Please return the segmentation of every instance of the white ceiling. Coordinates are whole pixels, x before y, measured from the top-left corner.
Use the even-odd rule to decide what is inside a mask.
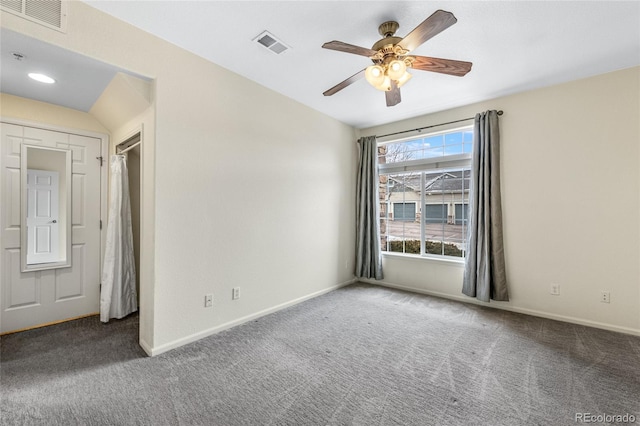
[[[121,1],[84,0],[88,4],[328,115],[359,128],[382,124],[518,92],[634,66],[640,65],[640,2],[589,1],[585,2],[563,1],[451,1],[447,2],[401,1]],[[330,97],[323,97],[322,92],[369,65],[370,61],[365,57],[320,48],[325,41],[337,40],[369,48],[379,39],[378,24],[395,19],[400,25],[397,35],[404,36],[438,9],[451,11],[459,21],[415,50],[413,54],[474,62],[473,69],[463,78],[415,70],[413,78],[402,89],[402,102],[394,107],[386,107],[384,95],[361,80]],[[278,56],[252,40],[265,30],[269,31],[292,48]]]

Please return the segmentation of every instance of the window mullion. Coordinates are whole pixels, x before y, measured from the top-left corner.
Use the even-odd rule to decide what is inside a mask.
[[[426,203],[425,192],[426,181],[425,172],[421,172],[420,183],[421,187],[420,194],[420,213],[421,211],[420,218],[420,256],[425,254],[425,204]]]
[[[443,217],[441,217],[441,224],[440,247],[440,255],[444,255],[444,249],[446,229],[446,225],[448,221],[448,217],[449,203],[447,202],[446,195],[444,189],[441,194],[441,205],[445,207],[442,210]],[[445,178],[443,176],[443,181]]]
[[[402,194],[402,209],[403,213],[402,222],[402,252],[406,254],[406,222],[404,219],[404,215],[406,207],[406,175],[402,175],[402,185],[403,189]],[[394,214],[394,220],[396,219]]]
[[[385,195],[385,207],[386,205],[385,212],[385,243],[386,247],[385,250],[390,251],[390,244],[389,240],[390,232],[389,234],[390,220],[391,210],[392,206],[390,198],[390,185],[389,183],[390,181],[387,175]]]

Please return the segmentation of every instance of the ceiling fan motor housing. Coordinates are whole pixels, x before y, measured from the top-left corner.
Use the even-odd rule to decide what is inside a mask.
[[[381,24],[378,29],[380,35],[384,37],[389,37],[394,35],[397,30],[398,30],[399,26],[398,22],[394,21],[388,21]]]
[[[386,37],[378,41],[373,45],[372,50],[378,51],[383,50],[382,52],[383,55],[393,53],[393,47],[403,39],[399,37],[391,36],[390,37]]]
[[[381,24],[378,29],[380,34],[384,36],[384,38],[380,39],[372,46],[372,50],[379,52],[376,56],[371,58],[375,64],[383,64],[387,65],[392,61],[407,53],[407,51],[397,44],[403,39],[400,37],[394,36],[400,25],[394,21],[388,21]]]

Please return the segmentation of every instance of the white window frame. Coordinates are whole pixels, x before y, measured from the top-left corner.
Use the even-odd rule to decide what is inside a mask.
[[[458,257],[443,255],[425,253],[425,214],[424,207],[426,203],[424,173],[429,171],[440,170],[444,172],[448,170],[471,168],[472,162],[472,153],[463,153],[453,155],[433,157],[415,160],[410,160],[402,162],[388,163],[378,164],[378,171],[379,175],[386,175],[410,172],[417,172],[421,173],[420,218],[420,254],[403,253],[397,252],[382,251],[383,256],[394,256],[443,261],[460,263],[464,264],[466,257]],[[401,142],[407,142],[418,139],[445,134],[469,131],[473,131],[473,125],[468,125],[459,127],[397,139],[386,140],[382,142],[378,142],[378,147]],[[462,203],[464,205],[464,197]]]

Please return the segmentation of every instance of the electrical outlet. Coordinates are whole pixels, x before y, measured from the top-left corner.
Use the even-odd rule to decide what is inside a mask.
[[[204,296],[206,297],[205,298],[204,307],[212,307],[213,299],[213,294],[208,294]]]
[[[603,303],[610,303],[610,292],[606,291],[602,291],[601,293],[601,297],[600,301]]]
[[[232,300],[236,300],[240,298],[240,287],[236,287],[232,289]]]
[[[550,287],[550,294],[553,295],[560,295],[560,285],[558,284],[552,283]]]

